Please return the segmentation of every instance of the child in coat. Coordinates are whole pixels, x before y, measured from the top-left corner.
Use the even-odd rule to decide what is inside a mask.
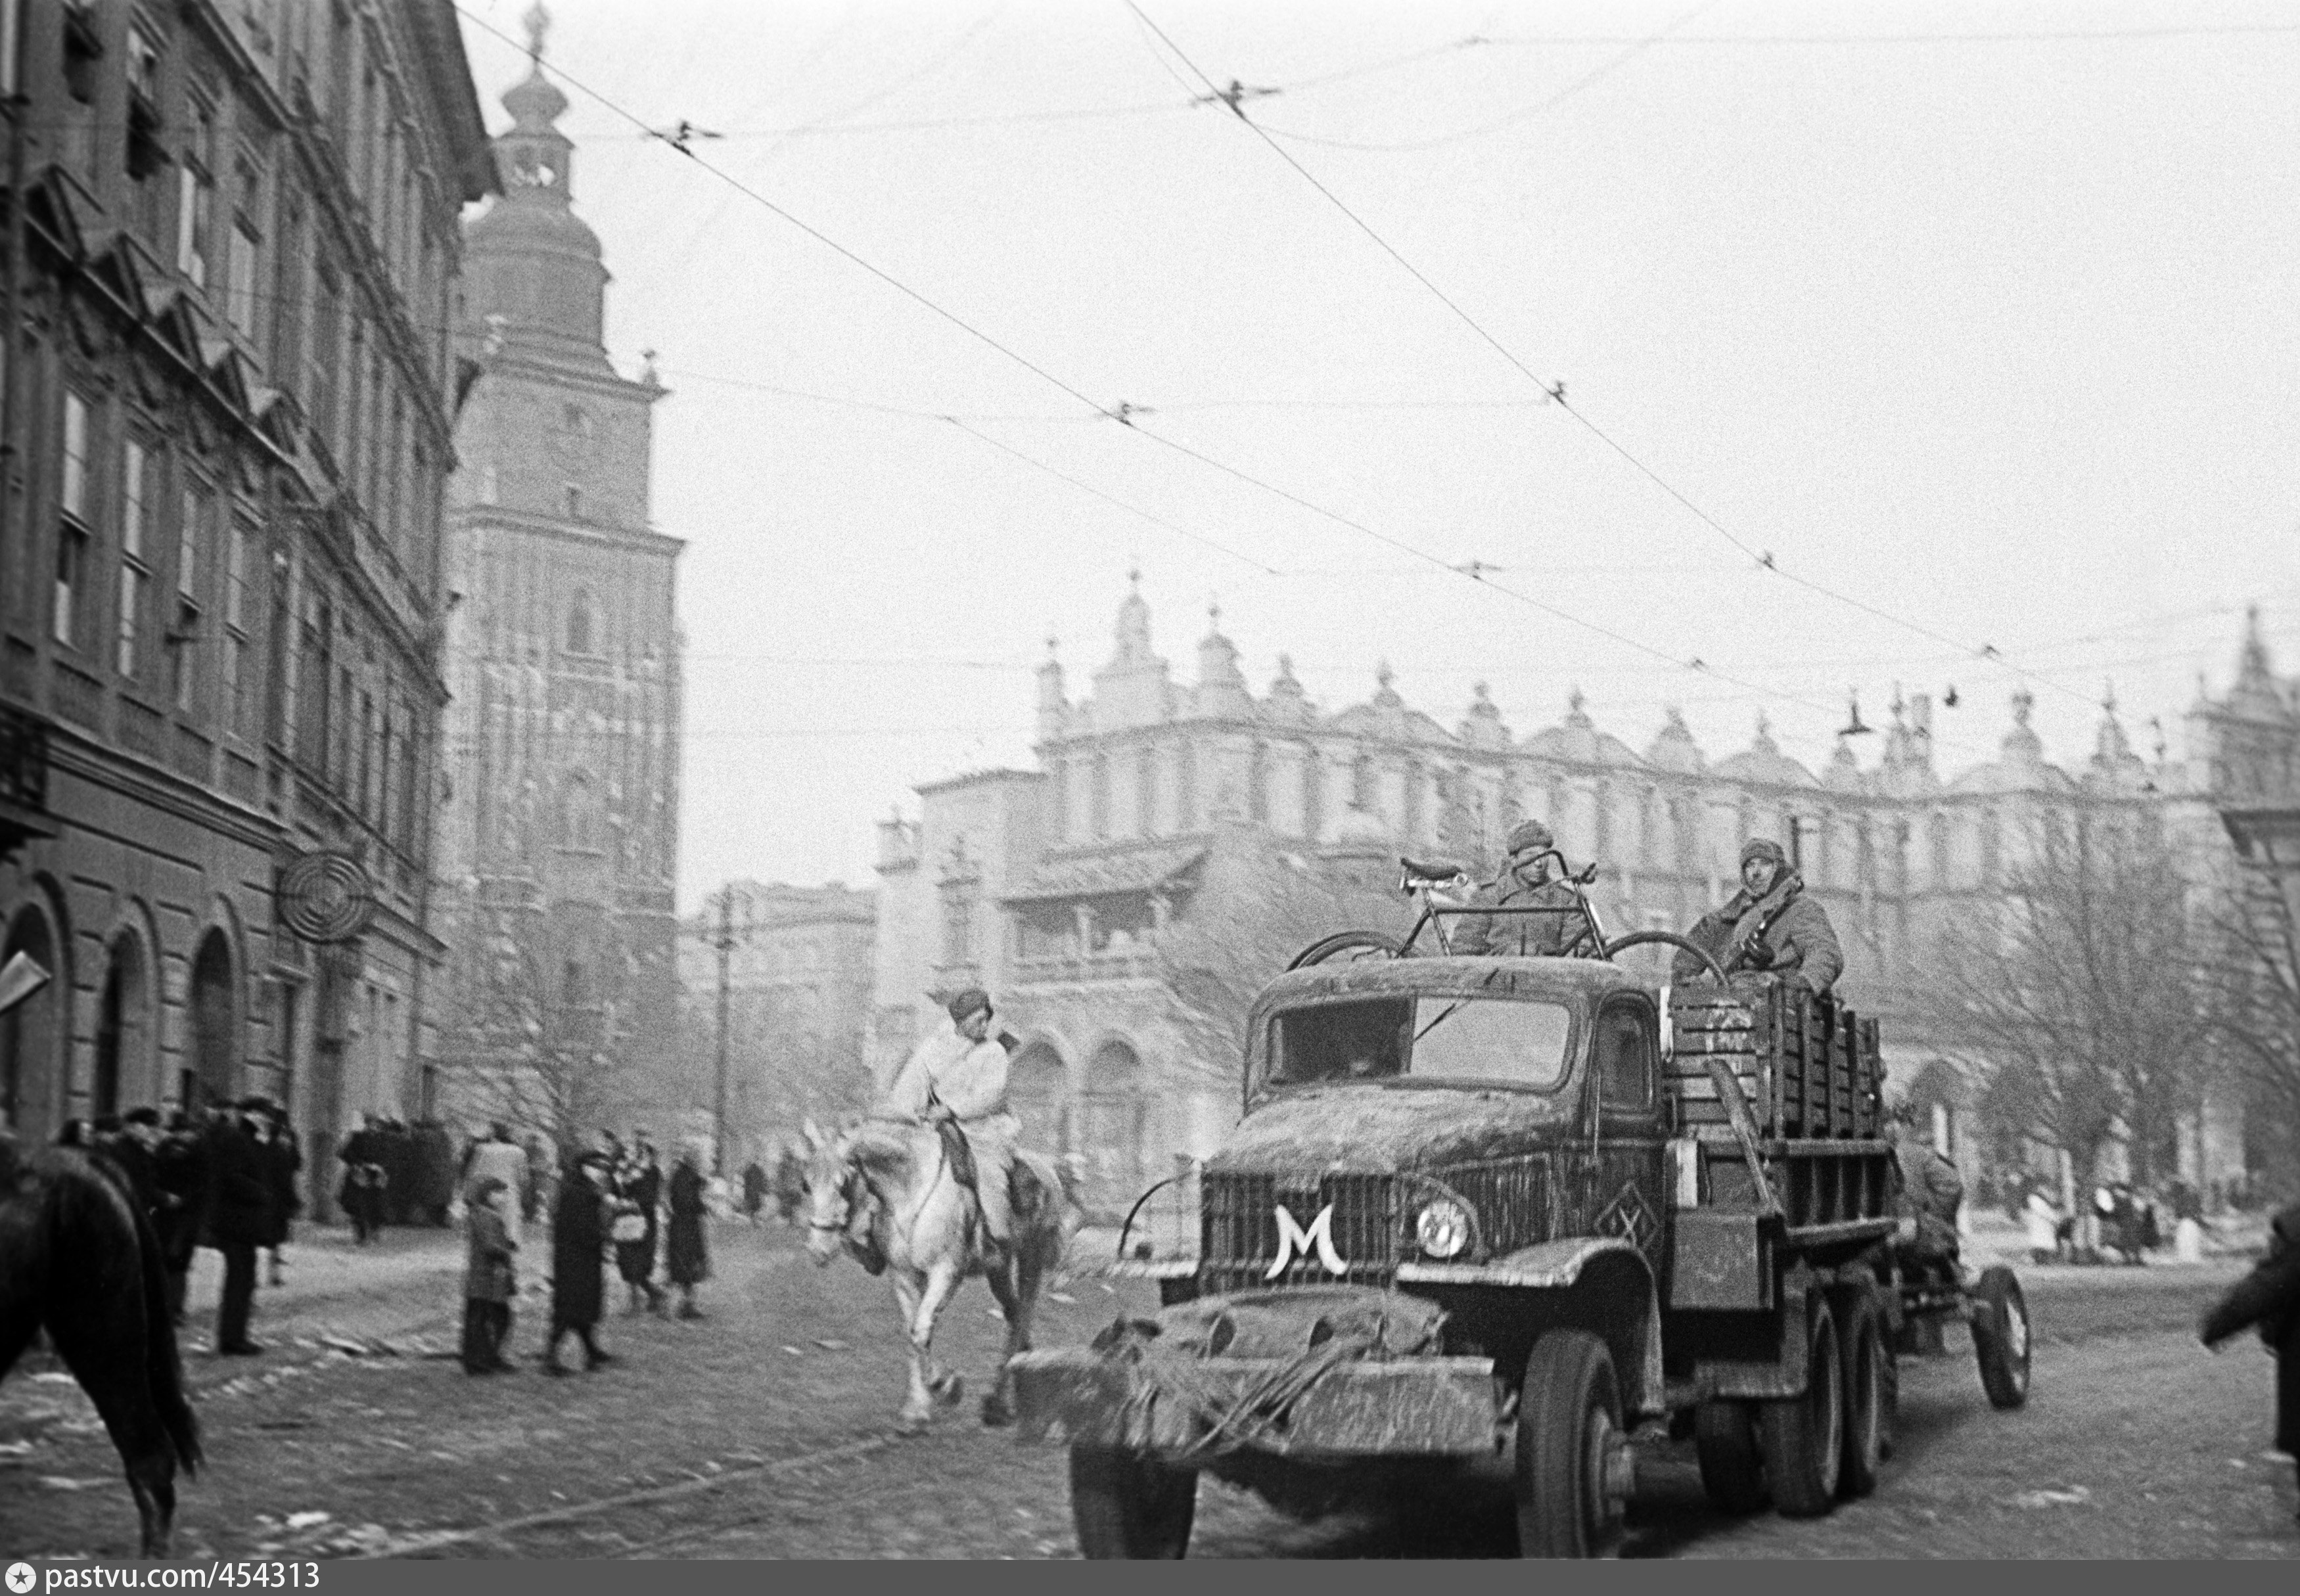
[[[508,1185],[499,1178],[488,1177],[476,1185],[468,1214],[468,1245],[462,1361],[466,1373],[474,1376],[510,1371],[514,1367],[503,1354],[510,1330],[515,1281],[513,1259],[518,1246],[511,1235],[505,1208],[510,1200]]]

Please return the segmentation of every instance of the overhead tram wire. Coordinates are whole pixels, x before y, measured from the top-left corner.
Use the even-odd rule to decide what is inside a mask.
[[[1927,625],[1894,613],[1784,569],[1770,552],[1761,552],[1736,535],[1565,399],[1563,382],[1546,383],[1529,366],[1351,208],[1235,103],[1229,106],[1236,118],[1482,340],[1588,431],[1703,524],[1761,568],[1812,592],[1935,642],[1966,651],[1971,657],[1997,665],[2025,679],[2082,701],[2084,694],[2021,667],[1991,644],[1977,648]],[[1222,90],[1133,0],[1122,0],[1129,11],[1219,98]],[[1712,7],[1718,0],[1705,0],[1646,43],[1657,41]],[[1604,70],[1628,59],[1625,54]]]
[[[688,147],[664,138],[665,143],[705,170],[865,272],[1099,414],[1121,420],[1132,431],[1250,485],[1281,497],[1332,522],[1446,569],[1457,569],[1439,557],[1229,465],[1127,419],[1121,411],[1100,404],[1075,387],[865,259]],[[1690,669],[1786,703],[1793,703],[1832,717],[1838,711],[1832,706],[1788,693],[1771,693],[1760,685],[1721,673],[1698,657],[1685,660],[1488,578],[1473,569],[1459,569],[1455,573],[1558,619],[1680,669]],[[561,68],[554,68],[558,79],[638,129],[653,131],[644,120]],[[512,47],[524,47],[458,1],[456,12],[483,31]],[[1532,373],[1481,328],[1478,329],[1521,370]],[[1155,25],[1144,16],[1141,20],[1155,32]],[[1477,325],[1455,307],[1465,321]],[[1143,14],[1127,0],[1138,17]],[[1333,202],[1346,212],[1338,198]]]
[[[762,206],[781,220],[909,299],[1097,412],[1104,408],[1081,391],[954,312],[931,300],[688,147],[663,138],[665,145]],[[635,127],[662,138],[647,122],[555,65],[554,75]],[[454,9],[466,20],[504,44],[525,48],[458,0]]]

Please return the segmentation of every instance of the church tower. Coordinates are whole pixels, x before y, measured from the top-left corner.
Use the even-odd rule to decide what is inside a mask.
[[[443,815],[434,910],[450,950],[440,1029],[446,1103],[466,1116],[517,1118],[543,1131],[589,1130],[663,1102],[678,1025],[674,902],[682,681],[674,581],[681,544],[649,525],[652,407],[665,395],[648,360],[636,381],[617,372],[604,344],[605,271],[599,238],[573,212],[575,148],[556,123],[570,104],[542,67],[549,18],[539,4],[526,14],[530,71],[502,98],[512,125],[493,141],[504,194],[464,230],[464,296],[456,335],[471,378],[457,425],[458,468],[448,486],[448,677],[453,695],[445,756],[452,791]]]

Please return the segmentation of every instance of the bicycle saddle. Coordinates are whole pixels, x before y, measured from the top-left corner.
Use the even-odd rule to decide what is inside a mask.
[[[1421,882],[1437,883],[1449,881],[1468,873],[1462,866],[1442,861],[1422,861],[1401,856],[1400,862],[1409,882]]]

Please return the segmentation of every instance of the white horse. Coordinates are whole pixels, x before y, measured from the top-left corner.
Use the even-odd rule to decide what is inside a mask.
[[[982,1404],[983,1422],[995,1426],[1012,1422],[1012,1358],[1029,1349],[1031,1319],[1042,1284],[1058,1266],[1069,1238],[1083,1220],[1069,1169],[1035,1154],[1016,1151],[1011,1243],[1002,1247],[989,1242],[979,1201],[960,1178],[952,1147],[934,1127],[909,1120],[867,1119],[834,1138],[808,1123],[809,1254],[826,1266],[844,1249],[873,1273],[889,1272],[911,1346],[909,1391],[896,1424],[899,1433],[914,1435],[926,1429],[935,1406],[954,1406],[963,1395],[962,1377],[935,1362],[930,1346],[938,1320],[966,1277],[985,1276],[1007,1325],[1006,1346],[996,1381]]]

